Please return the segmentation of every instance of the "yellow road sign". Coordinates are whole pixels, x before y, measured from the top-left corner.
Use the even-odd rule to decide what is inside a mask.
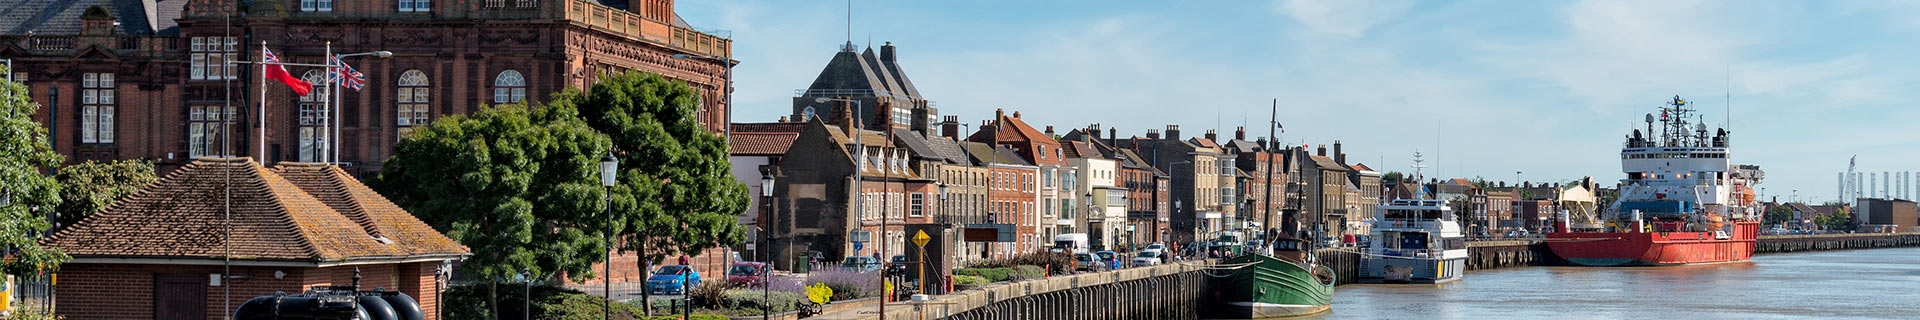
[[[923,230],[919,230],[916,234],[911,240],[918,246],[924,247],[932,238]]]

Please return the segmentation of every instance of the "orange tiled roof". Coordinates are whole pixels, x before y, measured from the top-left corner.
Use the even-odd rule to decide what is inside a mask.
[[[226,249],[230,244],[232,259],[325,262],[434,255],[455,256],[468,254],[466,249],[433,231],[397,221],[403,212],[355,181],[324,177],[329,174],[315,168],[313,175],[296,174],[298,183],[245,158],[198,159],[76,224],[40,240],[42,245],[58,248],[77,258],[127,258],[218,259],[228,256]],[[320,197],[301,188],[299,184],[315,184],[334,180],[336,192],[320,192]],[[352,208],[354,218],[335,210],[335,205]],[[384,243],[374,237],[377,232],[394,243]],[[327,167],[335,175],[344,175],[337,168]],[[418,224],[408,213],[405,218]]]
[[[733,149],[732,153],[736,155],[784,155],[798,137],[798,133],[738,132],[732,135],[731,145]]]
[[[273,171],[291,181],[294,185],[323,202],[335,211],[357,222],[372,236],[384,238],[409,255],[467,253],[468,249],[437,231],[335,166],[306,163],[278,165]]]

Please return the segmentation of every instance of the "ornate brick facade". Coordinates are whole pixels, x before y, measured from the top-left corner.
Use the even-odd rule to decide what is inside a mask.
[[[238,0],[180,0],[128,5],[123,1],[87,0],[63,10],[36,0],[19,5],[21,10],[47,10],[44,20],[0,21],[11,32],[30,31],[0,36],[0,58],[10,59],[43,108],[35,118],[53,128],[55,147],[73,161],[93,159],[151,159],[168,171],[200,155],[264,156],[265,163],[318,160],[319,150],[301,146],[316,143],[320,117],[302,108],[317,108],[278,83],[265,84],[265,142],[260,141],[261,84],[258,66],[241,65],[228,72],[215,59],[258,61],[262,42],[287,63],[321,64],[330,43],[334,54],[391,51],[392,57],[357,56],[342,59],[368,77],[364,90],[343,90],[337,111],[339,156],[359,176],[375,172],[402,134],[440,117],[469,113],[483,106],[509,101],[539,101],[564,88],[589,86],[601,72],[646,71],[687,82],[703,93],[701,121],[717,133],[725,129],[727,102],[722,91],[731,41],[692,30],[672,13],[673,1],[511,0],[370,1],[357,2],[294,0],[256,1],[244,8]],[[113,103],[84,102],[86,92],[106,89],[115,92]],[[112,88],[90,88],[87,76],[113,74]],[[106,117],[81,110],[89,105],[115,106]],[[296,77],[323,74],[312,67],[287,67]],[[675,59],[676,53],[712,59]],[[122,24],[76,23],[105,20]]]

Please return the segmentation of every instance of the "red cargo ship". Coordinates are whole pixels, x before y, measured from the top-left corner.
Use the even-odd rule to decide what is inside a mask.
[[[1563,211],[1555,222],[1554,232],[1547,233],[1547,245],[1554,254],[1572,263],[1587,266],[1652,266],[1745,261],[1751,258],[1759,229],[1759,216],[1753,205],[1753,185],[1758,184],[1765,174],[1756,166],[1729,163],[1728,131],[1721,129],[1710,135],[1705,124],[1692,124],[1687,119],[1693,116],[1688,102],[1676,96],[1658,115],[1660,132],[1654,136],[1656,117],[1648,113],[1646,137],[1638,128],[1633,131],[1621,152],[1622,167],[1628,178],[1621,180],[1618,198],[1602,217],[1576,216]]]

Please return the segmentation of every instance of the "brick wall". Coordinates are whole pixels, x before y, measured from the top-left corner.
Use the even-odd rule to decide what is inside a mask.
[[[729,263],[726,248],[715,248],[704,251],[699,255],[690,257],[691,266],[699,273],[704,281],[725,281],[724,272]],[[651,271],[641,272],[636,264],[639,258],[631,253],[613,255],[612,278],[613,283],[643,282],[645,278]],[[562,284],[568,285],[602,284],[604,279],[597,277],[580,282],[573,281],[562,274]],[[674,256],[655,264],[654,268],[663,265],[678,265],[679,256]],[[605,268],[605,264],[595,263],[592,268],[596,274]]]
[[[210,281],[211,275],[223,272],[222,266],[68,264],[60,271],[56,292],[57,313],[71,319],[154,319],[156,277],[163,275],[194,275]],[[272,295],[277,291],[296,295],[315,285],[350,285],[354,266],[322,268],[268,267],[237,267],[232,267],[232,276],[241,278],[229,279],[220,286],[206,286],[206,319],[225,319],[231,309],[254,297]],[[362,273],[363,291],[379,287],[403,292],[419,301],[427,319],[437,319],[436,291],[433,272],[438,262],[427,263],[368,265],[358,266]],[[275,278],[275,271],[285,272],[285,277]]]

